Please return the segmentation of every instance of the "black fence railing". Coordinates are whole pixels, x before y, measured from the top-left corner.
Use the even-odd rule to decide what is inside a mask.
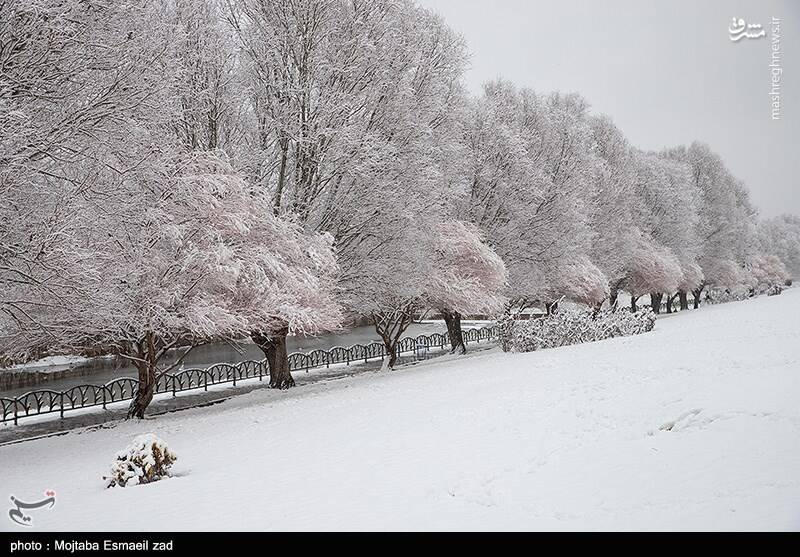
[[[47,414],[58,413],[62,419],[67,412],[101,405],[104,410],[109,405],[131,400],[138,389],[138,380],[130,377],[122,377],[101,385],[78,385],[62,391],[46,389],[31,391],[17,397],[0,397],[0,422],[12,422],[17,425],[20,419]],[[235,364],[221,363],[202,369],[184,369],[172,374],[164,374],[156,382],[155,394],[171,393],[174,397],[180,392],[199,389],[208,390],[209,386],[231,383],[235,386],[238,382],[256,378],[260,381],[269,376],[269,367],[266,360],[256,361],[245,361]],[[317,350],[306,353],[293,353],[288,356],[290,370],[297,371],[343,364],[347,365],[386,358],[385,346],[381,343],[359,344],[348,347],[334,347],[328,350]],[[431,351],[443,350],[450,345],[446,334],[434,333],[430,335],[402,338],[398,344],[398,354],[416,353],[421,360]],[[495,340],[499,334],[496,326],[474,329],[464,329],[463,334],[465,343]]]

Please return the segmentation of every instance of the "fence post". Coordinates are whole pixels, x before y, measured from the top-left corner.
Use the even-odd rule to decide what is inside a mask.
[[[234,365],[233,370],[233,385],[235,388],[237,377],[236,378],[237,373],[237,369]]]
[[[170,378],[172,382],[172,392],[174,398],[176,395],[175,377],[173,376],[170,377]]]
[[[204,371],[203,369],[204,383],[204,391],[207,391],[208,385],[208,371],[206,368]]]
[[[64,415],[64,394],[63,390],[60,394],[60,418],[63,419]]]
[[[107,408],[106,405],[106,389],[105,384],[102,389],[102,397],[103,399],[102,406],[104,410]]]
[[[14,404],[14,426],[18,425],[18,401],[15,397]]]

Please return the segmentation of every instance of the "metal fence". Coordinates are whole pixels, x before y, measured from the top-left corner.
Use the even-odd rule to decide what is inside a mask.
[[[108,405],[133,399],[138,387],[138,379],[129,377],[122,377],[101,385],[78,385],[60,392],[48,389],[34,390],[14,398],[0,397],[0,422],[13,422],[15,426],[23,418],[45,414],[58,413],[62,419],[66,412],[89,407],[101,406],[105,409]],[[172,374],[164,374],[157,380],[155,394],[171,393],[175,397],[180,392],[202,389],[207,392],[209,386],[231,383],[235,386],[238,382],[250,379],[269,377],[269,367],[266,361],[245,361],[235,364],[221,363],[202,369],[185,369]],[[367,345],[359,344],[348,347],[334,347],[328,350],[317,350],[306,353],[293,353],[288,356],[290,371],[308,370],[338,364],[365,363],[370,360],[383,359],[386,355],[383,343],[372,343]],[[446,334],[435,333],[400,339],[398,346],[398,355],[414,352],[420,357],[432,350],[442,350],[450,345]],[[463,334],[465,343],[488,341],[498,338],[498,327],[485,327],[476,329],[464,329]]]

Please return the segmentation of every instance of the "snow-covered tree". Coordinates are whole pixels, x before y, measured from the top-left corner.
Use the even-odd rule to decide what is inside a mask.
[[[505,300],[501,293],[505,285],[506,275],[502,260],[482,242],[479,233],[466,224],[456,221],[435,222],[415,216],[407,220],[399,237],[393,229],[391,236],[392,240],[371,251],[359,266],[357,275],[341,281],[346,308],[369,319],[384,343],[387,356],[384,362],[384,368],[393,368],[397,361],[397,344],[415,317],[434,309],[448,315],[448,329],[455,336],[450,340],[455,351],[463,350],[463,339],[457,326],[458,314],[469,313],[489,313],[499,310]]]
[[[628,258],[625,266],[626,272],[624,287],[631,295],[631,309],[636,312],[636,301],[643,295],[649,293],[672,292],[677,290],[678,284],[683,280],[681,266],[674,254],[669,249],[657,244],[647,235],[635,228],[629,234],[627,240],[628,245],[626,251]]]
[[[465,179],[466,191],[459,214],[484,232],[489,244],[503,259],[509,271],[508,295],[513,305],[524,305],[536,302],[548,303],[560,298],[566,279],[558,274],[564,262],[577,259],[587,252],[592,234],[588,226],[587,193],[591,186],[592,166],[595,162],[590,149],[590,130],[586,117],[587,104],[577,95],[558,95],[540,96],[527,89],[519,90],[508,83],[500,81],[487,84],[482,98],[474,102],[466,128],[466,144],[468,148],[468,174]]]
[[[236,50],[235,35],[224,19],[224,12],[218,0],[178,0],[174,3],[173,14],[177,35],[174,46],[176,63],[175,76],[179,93],[180,109],[173,127],[185,149],[203,151],[223,149],[232,157],[240,157],[240,152],[246,148],[245,139],[249,122],[249,108],[240,65]]]
[[[333,234],[341,267],[341,285],[347,300],[361,300],[349,309],[354,313],[375,313],[375,293],[363,279],[380,268],[392,273],[392,258],[405,252],[409,223],[422,213],[430,214],[433,222],[450,218],[446,206],[453,179],[447,169],[455,165],[454,150],[459,147],[455,125],[463,99],[460,82],[467,56],[462,39],[448,28],[440,18],[410,2],[293,0],[239,0],[230,2],[230,17],[242,46],[258,124],[255,180],[271,193],[276,214],[289,214],[308,230]],[[354,291],[364,287],[363,296]],[[387,306],[397,307],[392,299]]]
[[[800,272],[800,217],[787,214],[759,222],[757,233],[760,253],[774,255],[780,258],[786,266],[790,274],[797,277]]]
[[[635,152],[636,166],[636,200],[633,211],[635,222],[640,229],[651,237],[655,245],[668,249],[681,262],[681,267],[695,264],[697,256],[698,193],[691,179],[691,169],[688,163],[669,156],[669,152],[665,153],[649,153]],[[652,290],[651,295],[651,304],[655,312],[659,313],[662,299],[667,295],[667,306],[670,307],[675,291]],[[682,270],[677,270],[678,285],[683,282]]]
[[[608,280],[604,273],[595,265],[585,257],[580,259],[562,264],[559,274],[563,278],[562,289],[563,295],[568,299],[597,309],[609,297],[610,291]]]
[[[172,110],[173,81],[168,77],[172,62],[169,19],[163,6],[154,3],[136,4],[109,2],[103,0],[55,2],[45,0],[34,2],[5,2],[0,5],[0,138],[0,267],[0,318],[12,327],[38,319],[37,315],[66,306],[80,305],[90,292],[85,280],[94,272],[87,265],[94,257],[91,244],[72,240],[87,237],[90,224],[82,208],[97,198],[115,194],[103,185],[139,173],[143,167],[157,168],[161,160],[170,156],[170,147],[162,147],[144,128],[166,125]],[[23,353],[11,349],[10,356],[34,357],[46,347],[33,343]],[[0,324],[0,335],[11,334]],[[126,201],[135,205],[139,200],[134,197]]]
[[[774,255],[764,255],[760,254],[751,258],[746,265],[746,270],[748,273],[749,285],[754,293],[762,291],[780,291],[790,276],[790,275],[780,258]]]
[[[732,175],[720,157],[706,145],[695,142],[689,147],[670,150],[668,156],[689,164],[693,183],[698,195],[698,218],[696,231],[697,245],[697,260],[706,278],[693,292],[696,308],[703,290],[707,285],[730,284],[734,276],[741,278],[739,271],[755,247],[755,223],[756,213],[749,200],[747,191],[743,184]]]
[[[49,350],[79,352],[88,348],[117,354],[131,361],[138,369],[139,387],[128,416],[142,417],[152,398],[158,376],[172,366],[161,366],[161,359],[171,350],[223,339],[234,340],[249,336],[274,338],[269,346],[262,344],[269,360],[272,386],[281,387],[292,381],[285,366],[285,334],[292,332],[311,334],[337,327],[341,314],[332,296],[336,267],[330,238],[305,235],[297,225],[272,217],[270,199],[263,191],[254,190],[223,160],[211,153],[194,153],[176,162],[174,174],[154,175],[150,181],[145,173],[116,183],[110,191],[81,208],[85,234],[70,239],[73,245],[88,245],[94,257],[69,261],[83,273],[83,299],[51,299],[43,312],[37,302],[11,315],[13,322],[4,347],[10,354],[43,344]],[[142,203],[130,204],[129,199],[138,199]]]
[[[595,185],[592,195],[590,225],[594,235],[589,255],[608,278],[610,291],[610,304],[614,305],[625,278],[625,265],[627,260],[626,243],[630,229],[634,222],[634,212],[637,201],[635,191],[636,168],[634,152],[620,130],[606,117],[593,117],[588,120],[592,128],[593,150],[598,162],[592,181]]]
[[[676,294],[668,299],[667,311],[672,311],[672,304],[676,295],[679,300],[681,310],[688,310],[688,293],[696,291],[704,282],[705,278],[701,266],[697,263],[682,263],[681,267],[683,279],[678,285],[678,289]]]
[[[500,310],[507,299],[501,294],[507,285],[507,274],[503,261],[483,240],[480,233],[475,227],[459,221],[452,220],[436,224],[430,231],[434,254],[432,283],[426,295],[426,301],[441,312],[446,324],[452,353],[467,353],[461,327],[462,314],[491,314]]]
[[[694,299],[694,309],[698,308],[703,290],[708,287],[731,291],[747,283],[747,277],[743,272],[743,268],[731,259],[719,259],[705,258],[702,262],[702,266],[704,279],[692,292]]]

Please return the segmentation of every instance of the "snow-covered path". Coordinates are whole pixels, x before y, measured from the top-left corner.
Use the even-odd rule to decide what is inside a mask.
[[[238,529],[435,529],[800,529],[800,289],[790,289],[781,296],[715,306],[660,319],[653,334],[530,354],[485,353],[465,359],[431,363],[385,375],[373,374],[293,390],[278,397],[260,390],[218,406],[0,448],[0,496],[36,500],[46,488],[58,491],[56,507],[33,511],[36,529],[193,530]],[[157,484],[105,491],[101,480],[114,454],[137,434],[150,431],[164,438],[179,456],[175,477]],[[0,518],[0,530],[17,528],[5,518]]]

